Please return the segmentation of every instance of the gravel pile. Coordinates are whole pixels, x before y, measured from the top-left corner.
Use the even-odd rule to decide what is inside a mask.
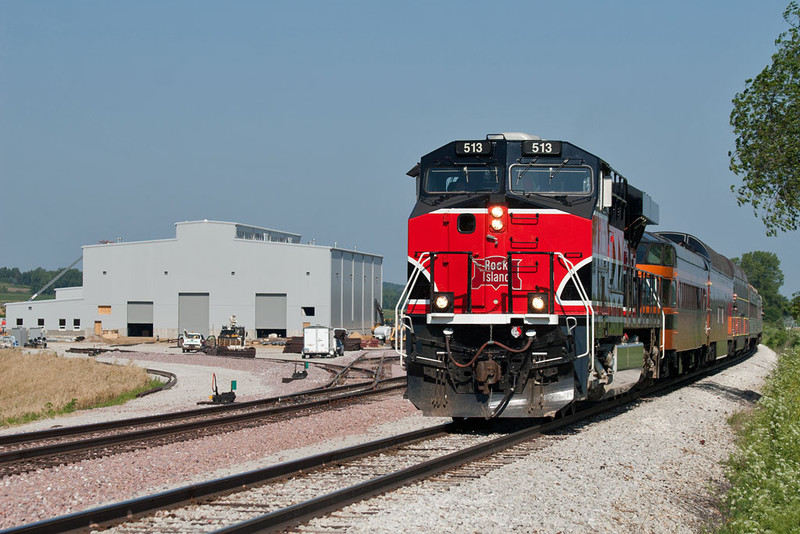
[[[484,532],[696,532],[719,516],[714,507],[716,491],[724,482],[722,462],[732,450],[732,435],[725,418],[750,404],[776,359],[771,350],[763,348],[746,362],[679,392],[639,402],[636,406],[590,422],[559,435],[545,437],[546,445],[533,455],[490,472],[480,479],[424,482],[349,508],[352,512],[369,511],[347,527],[354,532],[415,532],[425,530]],[[0,528],[13,526],[280,462],[441,422],[437,419],[421,418],[409,402],[398,397],[226,434],[1,479],[4,497],[0,506]],[[211,367],[234,371],[240,390],[256,384],[260,389],[253,398],[271,395],[283,386],[280,378],[291,373],[291,368],[270,374],[258,360],[233,360],[194,355],[191,366],[184,355],[146,353],[135,356],[135,362],[178,373],[179,385],[193,382],[184,375],[194,373],[210,381],[211,370],[201,358],[212,358]],[[199,389],[179,392],[170,391],[145,397],[140,405],[104,409],[91,417],[110,417],[124,411],[123,417],[194,407]],[[60,419],[42,425],[76,424],[77,418]],[[325,528],[321,519],[312,528]],[[210,382],[200,388],[208,394]]]

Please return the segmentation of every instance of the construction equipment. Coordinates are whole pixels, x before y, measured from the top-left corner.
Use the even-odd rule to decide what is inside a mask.
[[[229,324],[227,327],[223,326],[217,339],[217,345],[224,347],[234,347],[238,346],[245,347],[245,342],[246,332],[244,326],[238,326],[236,322],[236,316],[232,315],[229,319]]]
[[[244,357],[255,357],[256,353],[255,347],[246,347],[246,330],[244,326],[237,325],[236,316],[232,315],[229,319],[229,323],[227,327],[222,327],[219,334],[216,338],[209,336],[207,345],[204,351],[210,355],[221,356]]]
[[[374,303],[377,315],[381,322],[375,324],[372,330],[373,337],[378,340],[382,344],[384,344],[392,339],[394,330],[393,326],[386,321],[383,310],[377,299],[375,299]]]
[[[29,302],[35,300],[38,296],[40,294],[46,290],[65,274],[73,267],[83,259],[83,254],[79,258],[72,262],[69,266],[65,268],[59,273],[47,284],[29,298]]]

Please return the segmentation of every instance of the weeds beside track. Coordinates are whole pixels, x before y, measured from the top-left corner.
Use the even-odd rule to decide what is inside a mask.
[[[724,499],[728,520],[717,532],[721,534],[751,532],[800,532],[800,333],[782,330],[769,333],[767,341],[778,353],[777,367],[764,386],[762,397],[751,414],[738,414],[730,420],[737,428],[737,449],[728,462],[728,477],[732,485]]]

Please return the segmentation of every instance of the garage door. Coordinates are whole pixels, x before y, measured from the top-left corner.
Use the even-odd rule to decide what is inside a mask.
[[[153,335],[153,301],[129,301],[127,304],[127,322],[128,336],[135,337],[148,337]]]
[[[265,337],[272,333],[282,337],[286,337],[287,321],[287,294],[256,294],[255,316],[257,337]]]
[[[178,320],[178,330],[179,334],[185,330],[191,332],[196,332],[207,336],[209,327],[209,293],[179,293]]]

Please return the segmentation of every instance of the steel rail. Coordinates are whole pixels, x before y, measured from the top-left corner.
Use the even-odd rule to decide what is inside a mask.
[[[128,517],[178,505],[202,498],[206,498],[280,478],[335,462],[348,460],[412,442],[443,435],[455,428],[455,423],[447,423],[378,440],[275,465],[265,468],[184,487],[101,507],[7,529],[0,532],[4,534],[47,534],[85,528],[98,524],[122,520]]]
[[[514,446],[544,433],[553,431],[633,402],[642,397],[677,389],[687,384],[717,373],[749,357],[754,351],[723,360],[721,364],[697,370],[661,383],[587,407],[579,412],[520,430],[494,440],[482,443],[385,475],[230,526],[215,530],[215,534],[243,534],[284,529],[351,504],[434,475],[451,468],[459,466]]]
[[[0,465],[10,464],[19,461],[54,456],[65,453],[94,449],[116,444],[146,440],[201,429],[268,417],[272,416],[321,406],[344,400],[351,400],[361,396],[368,396],[406,388],[405,379],[402,376],[403,384],[389,385],[385,388],[360,390],[353,393],[347,393],[309,402],[266,408],[261,410],[226,416],[211,420],[205,419],[163,427],[98,437],[30,448],[13,450],[0,453]],[[370,381],[366,386],[372,386]]]
[[[136,397],[139,398],[174,387],[177,383],[177,377],[174,373],[170,372],[147,368],[146,371],[147,373],[167,378],[167,382],[146,391],[137,394]]]
[[[163,414],[81,425],[4,435],[0,436],[0,446],[51,439],[115,429],[150,425],[175,420],[210,415],[268,404],[272,404],[330,392],[342,392],[371,386],[374,381],[370,380],[347,385],[325,389],[321,387],[285,395],[250,401],[213,406]],[[405,382],[405,377],[391,378],[384,382]]]
[[[304,521],[350,504],[508,448],[544,433],[553,431],[633,402],[642,397],[660,394],[677,389],[707,376],[711,376],[741,362],[756,351],[752,350],[743,354],[718,360],[717,364],[597,404],[593,404],[573,414],[526,428],[494,440],[483,443],[300,503],[215,531],[219,533],[243,533],[267,531],[290,527]],[[271,467],[206,482],[68,515],[3,530],[0,534],[36,534],[85,528],[103,523],[119,522],[127,518],[209,497],[268,482],[272,480],[337,461],[347,460],[407,443],[452,432],[461,426],[457,422],[437,426],[276,465]]]

